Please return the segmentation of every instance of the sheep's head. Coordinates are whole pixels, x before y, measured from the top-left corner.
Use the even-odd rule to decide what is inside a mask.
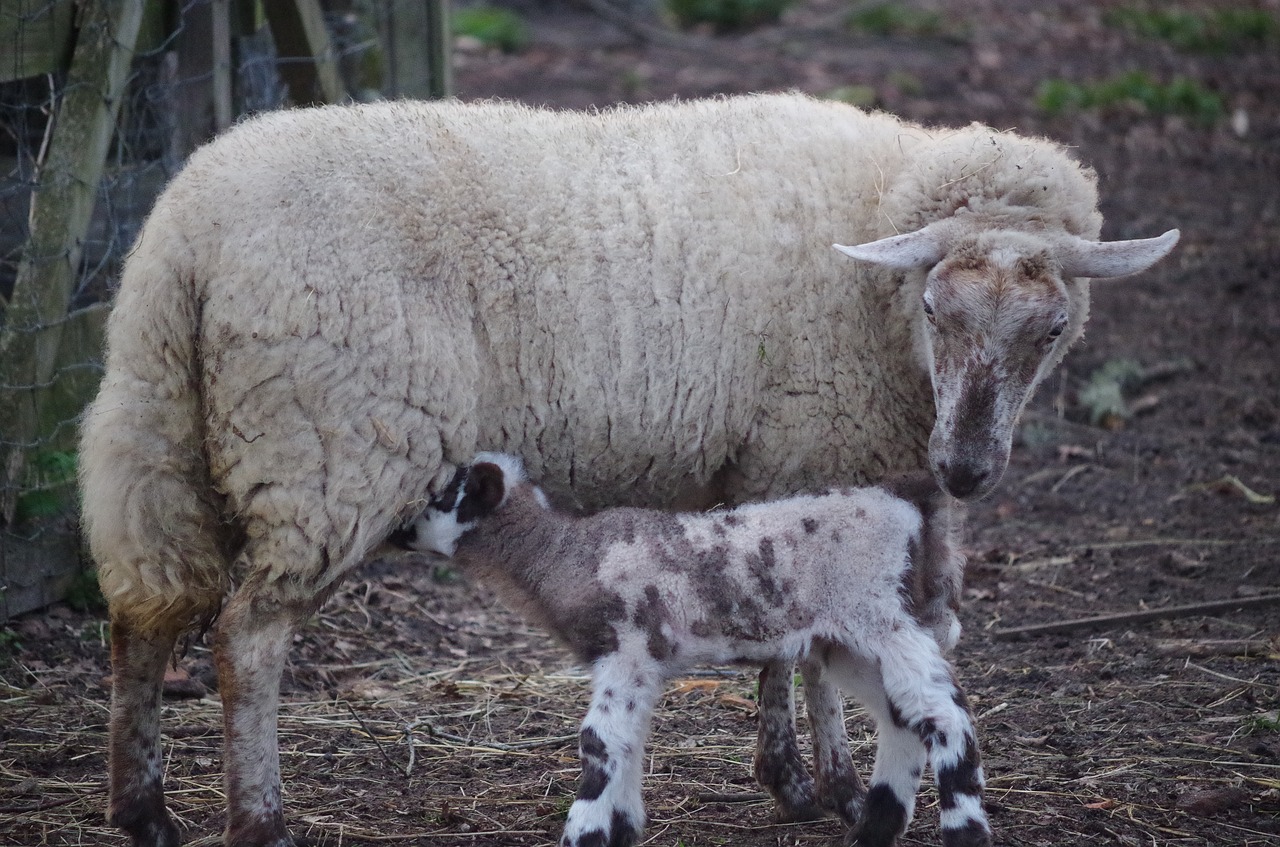
[[[950,495],[965,499],[983,497],[997,485],[1007,466],[1015,423],[1037,383],[1062,359],[1068,346],[1082,333],[1088,310],[1087,279],[1123,276],[1145,270],[1169,252],[1179,239],[1177,229],[1156,238],[1104,243],[1087,241],[1067,234],[979,228],[952,218],[910,233],[852,247],[834,246],[853,258],[900,270],[927,270],[918,308],[921,345],[932,380],[936,417],[929,444],[929,458],[934,474]]]
[[[392,542],[407,549],[453,556],[460,537],[476,527],[479,521],[499,509],[513,491],[526,489],[544,509],[549,506],[542,490],[528,483],[521,460],[512,455],[493,453],[479,453],[469,465],[460,467],[449,484],[430,501],[422,513],[409,525],[391,536]]]

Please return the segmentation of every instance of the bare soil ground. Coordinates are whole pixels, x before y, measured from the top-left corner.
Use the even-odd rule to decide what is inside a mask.
[[[984,123],[1059,138],[1099,171],[1108,238],[1148,236],[1178,225],[1184,238],[1174,257],[1137,279],[1096,284],[1089,334],[1028,410],[1007,479],[972,515],[971,561],[957,664],[980,718],[993,826],[1002,845],[1255,846],[1280,844],[1280,604],[1168,612],[1214,599],[1247,603],[1280,590],[1280,585],[1280,250],[1280,51],[1275,44],[1218,57],[1191,53],[1105,25],[1102,12],[1118,3],[1020,0],[931,3],[963,27],[955,38],[854,36],[840,27],[847,6],[835,0],[800,0],[778,26],[676,46],[638,40],[579,7],[525,3],[535,40],[517,56],[471,51],[460,57],[457,91],[466,99],[500,96],[567,108],[792,87],[820,94],[845,85],[869,86],[878,107],[931,123]],[[575,730],[587,700],[585,674],[545,637],[463,582],[436,579],[429,563],[408,560],[372,562],[354,575],[300,636],[287,676],[280,734],[288,811],[297,834],[325,845],[380,843],[493,845],[554,843],[577,782]],[[101,615],[60,606],[13,622],[0,649],[0,840],[7,844],[124,844],[102,821],[108,658]],[[650,844],[818,845],[838,842],[836,821],[779,826],[751,780],[754,677],[745,671],[710,671],[671,686],[654,728],[647,785]],[[215,844],[221,827],[219,710],[207,649],[197,641],[182,660],[173,687],[199,695],[165,703],[170,800],[195,844]],[[1228,114],[1212,125],[1126,106],[1048,117],[1033,103],[1038,83],[1054,77],[1085,81],[1143,68],[1157,80],[1192,77],[1224,96]],[[1081,393],[1102,365],[1127,358],[1144,370],[1125,387],[1129,415],[1094,423]],[[1166,610],[1168,615],[1011,638],[1013,628],[1144,610]],[[905,845],[937,843],[937,808],[927,790]],[[869,721],[855,710],[848,721],[856,759],[868,774],[873,753]],[[1198,2],[1196,8],[1256,5]]]

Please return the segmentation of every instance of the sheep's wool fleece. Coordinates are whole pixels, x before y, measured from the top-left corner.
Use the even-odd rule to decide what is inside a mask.
[[[1029,231],[1045,226],[1096,239],[1100,226],[1093,175],[1054,144],[979,127],[939,131],[799,95],[765,95],[580,113],[544,111],[516,105],[396,102],[275,112],[244,122],[195,154],[156,204],[127,264],[110,325],[107,374],[86,422],[83,478],[89,534],[107,594],[123,604],[177,602],[184,590],[222,591],[230,579],[258,578],[296,584],[302,596],[347,571],[457,463],[483,448],[521,454],[550,493],[586,507],[619,504],[665,506],[728,466],[734,475],[725,500],[740,501],[825,485],[872,482],[888,470],[923,467],[934,412],[927,373],[913,355],[910,316],[923,276],[875,269],[835,253],[832,243],[862,243],[957,213]],[[242,550],[236,569],[224,563],[227,550]]]

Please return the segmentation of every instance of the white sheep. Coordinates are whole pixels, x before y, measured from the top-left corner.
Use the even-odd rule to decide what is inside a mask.
[[[679,514],[632,508],[607,509],[584,518],[551,509],[544,494],[526,479],[520,459],[506,454],[481,453],[459,471],[443,499],[434,499],[399,541],[412,549],[454,556],[472,579],[495,588],[505,601],[558,636],[592,671],[592,700],[580,733],[581,782],[560,846],[634,845],[645,820],[640,783],[651,714],[668,680],[697,664],[793,662],[800,658],[864,703],[876,719],[880,748],[856,839],[861,847],[891,847],[910,821],[925,759],[934,769],[942,811],[942,841],[950,847],[991,844],[981,801],[983,778],[972,715],[938,642],[959,628],[953,613],[930,621],[927,583],[961,579],[962,558],[954,549],[950,524],[934,524],[929,517],[946,517],[935,481],[906,480],[894,486],[837,490],[709,513]],[[821,712],[814,736],[836,739],[848,751],[842,717]]]
[[[178,636],[217,617],[213,644],[224,708],[228,844],[287,845],[275,740],[278,682],[293,633],[351,569],[480,447],[521,453],[551,493],[590,508],[618,503],[659,507],[739,503],[826,485],[870,483],[891,472],[930,467],[954,496],[981,496],[1005,469],[1014,421],[1035,384],[1062,356],[1087,319],[1087,279],[1141,271],[1169,251],[1178,236],[1100,244],[1095,178],[1055,144],[980,127],[938,131],[798,95],[767,95],[566,114],[515,105],[399,102],[274,112],[245,122],[197,152],[156,203],[126,264],[108,330],[107,373],[85,419],[81,458],[85,528],[111,614],[114,678],[110,724],[110,819],[147,847],[178,843],[178,831],[164,807],[158,724],[161,674]],[[774,667],[763,685],[762,760],[795,762],[788,669]],[[792,818],[826,804],[802,769],[761,770],[760,776]]]

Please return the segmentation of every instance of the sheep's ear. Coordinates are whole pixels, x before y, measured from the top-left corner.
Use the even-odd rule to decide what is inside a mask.
[[[504,500],[506,492],[505,472],[497,465],[486,461],[471,465],[467,479],[464,496],[458,508],[458,522],[468,523],[491,513],[498,508]]]
[[[1180,235],[1179,229],[1173,229],[1158,237],[1143,239],[1107,242],[1094,242],[1072,237],[1059,248],[1058,257],[1064,276],[1071,277],[1106,278],[1125,276],[1146,270],[1168,254],[1178,242]]]
[[[928,267],[938,263],[946,254],[950,241],[946,227],[937,222],[914,232],[888,237],[860,245],[853,246],[833,245],[835,249],[855,259],[895,269],[911,269]]]

